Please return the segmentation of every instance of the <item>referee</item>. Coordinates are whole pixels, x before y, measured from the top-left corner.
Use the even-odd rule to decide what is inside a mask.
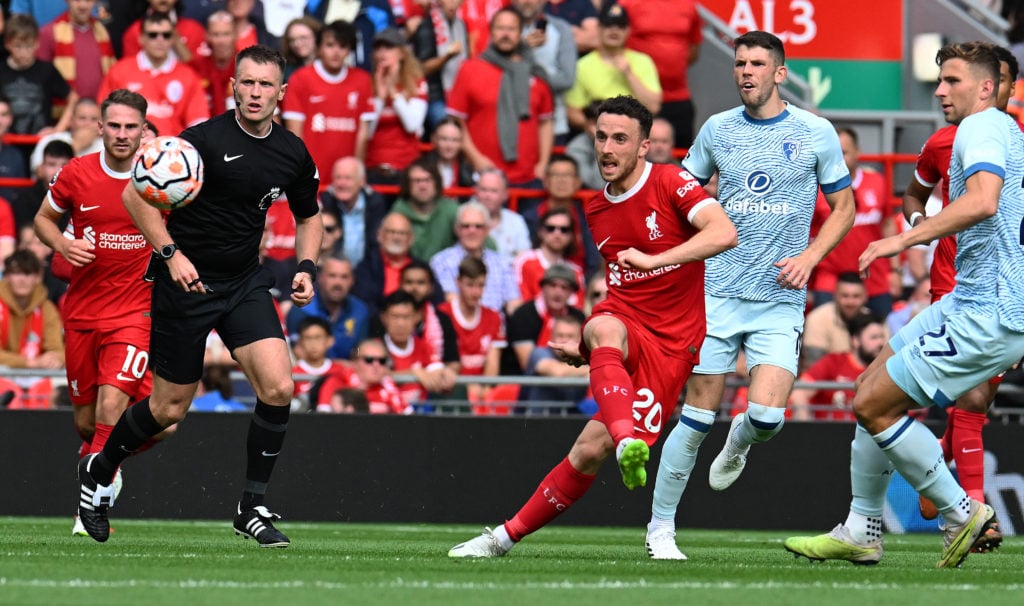
[[[272,524],[279,517],[263,505],[273,467],[283,446],[293,388],[289,353],[270,293],[274,275],[259,263],[258,254],[268,208],[280,196],[285,194],[296,222],[296,256],[301,260],[292,282],[291,300],[300,307],[309,303],[314,293],[316,263],[322,240],[322,224],[316,199],[320,175],[302,140],[271,120],[287,86],[283,84],[284,58],[275,50],[257,44],[238,53],[232,86],[236,109],[189,128],[180,135],[197,148],[205,162],[204,186],[191,205],[171,212],[165,225],[161,212],[143,201],[129,184],[122,197],[129,214],[155,251],[151,342],[152,396],[129,407],[117,422],[102,452],[82,459],[78,470],[81,487],[79,514],[89,535],[101,543],[109,537],[108,507],[113,505],[112,477],[123,460],[165,428],[184,419],[202,374],[206,337],[215,328],[253,386],[258,399],[248,431],[246,483],[233,521],[236,533],[256,540],[261,547],[287,547],[291,541]]]

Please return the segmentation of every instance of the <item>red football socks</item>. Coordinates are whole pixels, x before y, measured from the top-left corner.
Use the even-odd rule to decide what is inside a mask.
[[[635,396],[632,383],[624,364],[622,351],[613,347],[597,347],[590,354],[590,387],[613,441],[616,445],[625,438],[634,437],[633,401]]]
[[[101,424],[97,422],[95,426],[94,436],[91,442],[89,453],[100,453],[108,440],[113,427],[112,425]]]
[[[567,509],[589,489],[596,476],[583,474],[572,467],[569,461],[567,457],[549,472],[541,482],[532,496],[513,518],[507,521],[504,526],[511,539],[517,542],[527,535],[543,527]]]
[[[984,486],[984,449],[982,435],[983,428],[987,421],[987,415],[983,413],[970,412],[954,408],[950,412],[952,417],[949,424],[953,425],[953,434],[951,442],[952,455],[956,465],[957,474],[960,484],[971,498],[985,503]]]

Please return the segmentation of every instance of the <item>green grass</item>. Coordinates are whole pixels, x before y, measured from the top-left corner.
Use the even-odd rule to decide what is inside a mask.
[[[875,567],[854,566],[844,562],[810,563],[784,552],[781,542],[790,532],[682,531],[680,544],[691,560],[682,563],[649,561],[643,548],[644,528],[601,528],[557,526],[540,531],[523,542],[508,557],[492,560],[452,561],[446,557],[447,548],[481,531],[471,526],[280,523],[294,544],[286,550],[264,550],[233,535],[228,522],[114,520],[115,533],[106,545],[70,535],[71,518],[0,518],[0,605],[195,605],[298,606],[317,604],[393,604],[403,606],[468,604],[508,605],[585,604],[596,606],[665,604],[702,606],[719,604],[942,605],[977,601],[986,606],[1023,603],[1024,538],[1008,538],[999,553],[971,556],[961,570],[935,570],[942,539],[937,535],[888,536],[884,560]]]

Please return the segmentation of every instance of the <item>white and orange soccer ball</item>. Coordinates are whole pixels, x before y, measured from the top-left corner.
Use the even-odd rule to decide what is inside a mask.
[[[186,140],[173,136],[161,136],[151,140],[140,147],[132,167],[131,180],[135,189],[147,203],[162,210],[172,210],[183,207],[193,201],[203,185],[204,169],[202,158],[194,146]]]

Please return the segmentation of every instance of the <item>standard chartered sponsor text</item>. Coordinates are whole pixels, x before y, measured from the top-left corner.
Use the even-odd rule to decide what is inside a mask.
[[[143,235],[139,234],[117,234],[102,232],[99,235],[98,248],[102,248],[116,250],[135,250],[148,246]]]
[[[656,277],[670,272],[682,266],[679,264],[675,264],[648,271],[632,270],[632,269],[621,271],[620,276],[622,281],[627,282],[645,279],[652,277]]]

